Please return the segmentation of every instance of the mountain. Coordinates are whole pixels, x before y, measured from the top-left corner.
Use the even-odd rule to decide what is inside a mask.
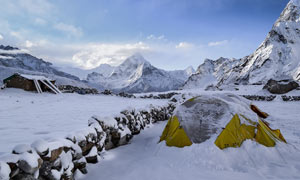
[[[55,67],[58,69],[64,72],[74,75],[78,77],[82,80],[86,80],[88,74],[95,72],[101,74],[105,76],[109,76],[112,72],[114,68],[115,67],[108,65],[110,64],[101,64],[101,65],[95,68],[86,70],[84,69],[73,67],[69,67],[65,66],[61,67]]]
[[[209,60],[205,61],[202,65],[199,66],[195,74],[191,76],[184,86],[186,88],[204,87],[211,84],[219,86],[231,84],[244,84],[265,83],[270,79],[284,79],[288,78],[300,81],[300,4],[300,0],[291,0],[283,11],[263,42],[253,54],[240,59],[229,59],[221,60],[219,59],[215,61]]]
[[[79,81],[81,80],[77,77],[64,72],[60,71],[53,67],[51,63],[38,58],[33,56],[26,52],[15,47],[0,45],[0,84],[2,84],[2,80],[8,77],[17,72],[20,73],[38,75],[43,75],[57,80],[57,83],[63,85],[71,85],[83,87],[88,87],[82,82]]]
[[[52,74],[68,78],[75,80],[79,80],[79,78],[75,76],[65,73],[54,68],[53,68],[51,63],[35,57],[25,52],[20,50],[20,49],[9,46],[6,46],[0,45],[0,66],[9,67],[27,70],[31,71],[35,71],[43,73]]]
[[[171,90],[175,90],[182,86],[189,76],[194,71],[190,66],[187,70],[170,71],[166,71],[155,67],[150,64],[141,54],[135,54],[126,59],[123,63],[116,67],[101,68],[101,67],[97,70],[101,72],[94,72],[89,74],[87,78],[88,82],[96,84],[100,84],[106,88],[106,89],[110,89],[118,92],[123,91],[131,93],[148,92],[152,92],[156,91],[158,92]]]

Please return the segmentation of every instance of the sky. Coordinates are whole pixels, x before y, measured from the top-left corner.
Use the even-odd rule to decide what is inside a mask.
[[[178,69],[183,69],[191,65],[196,68],[203,62],[205,58],[216,59],[220,57],[240,58],[250,54],[260,45],[289,0],[0,0],[0,44],[15,46],[26,50],[32,54],[58,66],[66,66],[90,69],[105,63],[117,65],[135,53],[140,53],[150,62],[157,67],[169,70]]]

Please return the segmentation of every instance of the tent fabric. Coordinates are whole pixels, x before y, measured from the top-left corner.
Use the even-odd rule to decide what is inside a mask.
[[[250,103],[248,100],[232,94],[216,94],[214,95],[201,95],[188,100],[184,103],[177,107],[173,116],[169,120],[160,138],[160,142],[165,140],[167,146],[171,146],[180,147],[189,146],[194,143],[201,143],[212,137],[216,134],[219,134],[215,141],[215,145],[222,149],[229,147],[240,147],[245,140],[250,139],[268,147],[272,147],[276,145],[277,142],[286,142],[280,131],[271,129],[266,122],[260,119],[268,118],[269,115]]]
[[[177,117],[175,116],[168,121],[168,122],[160,138],[160,142],[165,140],[168,147],[169,146],[183,147],[192,145],[192,143],[191,141],[182,127],[181,127]]]
[[[217,146],[221,149],[223,149],[229,147],[240,147],[243,142],[247,139],[252,139],[261,144],[267,147],[274,147],[276,144],[276,142],[285,142],[286,144],[286,141],[281,133],[279,129],[275,130],[273,130],[266,125],[262,120],[258,119],[258,124],[254,126],[250,125],[241,124],[240,121],[239,116],[236,114],[217,138],[215,142],[216,146]],[[257,133],[255,133],[255,130],[257,130]]]
[[[257,133],[255,139],[257,142],[268,147],[274,147],[278,141],[281,142],[285,142],[286,144],[286,141],[281,133],[279,129],[273,130],[265,123],[261,120],[259,120],[259,123],[257,127]]]
[[[220,149],[223,149],[229,147],[240,147],[244,140],[249,139],[253,139],[255,135],[255,126],[254,126],[243,124],[242,125],[239,117],[236,113],[231,120],[226,126],[225,128],[220,134],[216,140],[215,143]]]

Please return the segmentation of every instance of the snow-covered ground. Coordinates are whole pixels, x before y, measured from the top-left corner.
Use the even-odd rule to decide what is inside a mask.
[[[167,100],[139,99],[132,99],[100,95],[89,95],[67,94],[56,95],[48,93],[38,94],[16,89],[5,89],[0,91],[0,156],[12,150],[15,145],[23,143],[29,144],[38,139],[42,139],[63,138],[71,132],[87,128],[88,120],[92,115],[107,116],[111,116],[120,112],[121,111],[130,107],[137,109],[146,107],[151,104],[156,105],[163,105],[167,103]]]
[[[249,140],[245,141],[241,148],[230,148],[223,150],[218,149],[214,144],[217,135],[202,144],[193,144],[192,146],[183,148],[167,147],[164,142],[157,144],[160,136],[165,126],[166,122],[160,123],[144,131],[139,135],[134,137],[131,144],[106,152],[102,160],[98,164],[89,166],[89,174],[82,179],[95,180],[99,179],[120,180],[138,180],[142,179],[144,180],[163,179],[167,180],[186,179],[191,180],[198,179],[241,179],[245,180],[260,179],[300,179],[300,131],[299,133],[300,121],[299,112],[300,106],[300,102],[285,102],[277,99],[272,102],[253,102],[263,110],[273,116],[275,120],[271,123],[273,128],[279,128],[289,144],[279,144],[273,148],[268,148]]]

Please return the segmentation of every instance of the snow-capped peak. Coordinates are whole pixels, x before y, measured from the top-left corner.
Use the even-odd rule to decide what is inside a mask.
[[[291,0],[290,3],[292,3],[296,6],[300,6],[300,0]]]
[[[98,73],[89,74],[87,80],[92,83],[97,84],[102,84],[105,88],[117,91],[123,91],[135,93],[138,92],[161,91],[165,91],[177,89],[182,86],[187,79],[190,73],[194,72],[194,69],[191,67],[185,70],[171,71],[167,71],[159,69],[153,66],[140,54],[136,53],[126,59],[123,63],[116,67],[115,66],[113,71],[109,77],[105,77]]]
[[[120,66],[136,66],[146,63],[146,64],[150,64],[140,53],[136,53],[126,59],[125,60]]]
[[[210,84],[221,86],[222,85],[237,83],[247,84],[260,83],[265,83],[270,79],[277,79],[288,78],[296,80],[300,80],[300,22],[300,0],[291,0],[283,11],[263,42],[253,54],[240,59],[231,59],[221,58],[214,61],[206,59],[203,64],[199,66],[196,73],[190,77],[186,83],[185,87],[189,88],[200,87],[204,87]]]

